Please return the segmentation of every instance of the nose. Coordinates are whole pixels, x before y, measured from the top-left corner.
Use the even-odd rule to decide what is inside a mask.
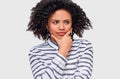
[[[59,29],[62,30],[66,29],[65,28],[63,23],[60,23],[59,25]]]

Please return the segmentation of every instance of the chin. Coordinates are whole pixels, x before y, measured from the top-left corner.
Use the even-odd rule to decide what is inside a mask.
[[[61,39],[62,39],[63,36],[59,36],[56,38]]]

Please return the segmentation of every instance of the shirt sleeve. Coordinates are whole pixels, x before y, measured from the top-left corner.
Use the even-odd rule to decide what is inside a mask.
[[[88,43],[87,42],[86,47],[83,51],[83,55],[79,58],[78,62],[77,69],[74,74],[74,78],[72,79],[90,79],[91,77],[92,72],[93,68],[93,48],[91,44],[92,43]]]
[[[64,68],[66,63],[66,59],[59,54],[59,53],[55,56],[53,60],[50,61],[50,64],[46,63],[45,60],[41,59],[43,58],[41,54],[41,57],[39,54],[39,58],[37,54],[32,51],[30,51],[29,55],[29,59],[31,67],[32,72],[34,79],[57,79],[61,77],[62,77],[63,73],[63,71],[62,71]]]

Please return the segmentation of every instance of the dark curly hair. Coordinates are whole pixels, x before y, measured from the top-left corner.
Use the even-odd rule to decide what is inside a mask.
[[[38,2],[36,6],[32,8],[32,12],[30,17],[30,21],[29,22],[27,31],[33,31],[33,34],[39,38],[39,40],[42,36],[43,40],[47,40],[49,36],[48,34],[49,34],[47,29],[46,27],[48,23],[48,20],[51,14],[55,12],[56,10],[63,9],[67,11],[71,14],[72,18],[72,22],[73,34],[74,32],[77,36],[82,37],[82,35],[85,29],[89,29],[92,28],[90,20],[88,19],[85,13],[81,7],[75,3],[70,0],[40,0],[42,1]]]

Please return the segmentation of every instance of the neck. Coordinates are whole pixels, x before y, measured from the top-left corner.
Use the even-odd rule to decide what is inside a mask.
[[[57,43],[54,39],[54,38],[51,37],[50,39],[53,43],[57,45]]]

